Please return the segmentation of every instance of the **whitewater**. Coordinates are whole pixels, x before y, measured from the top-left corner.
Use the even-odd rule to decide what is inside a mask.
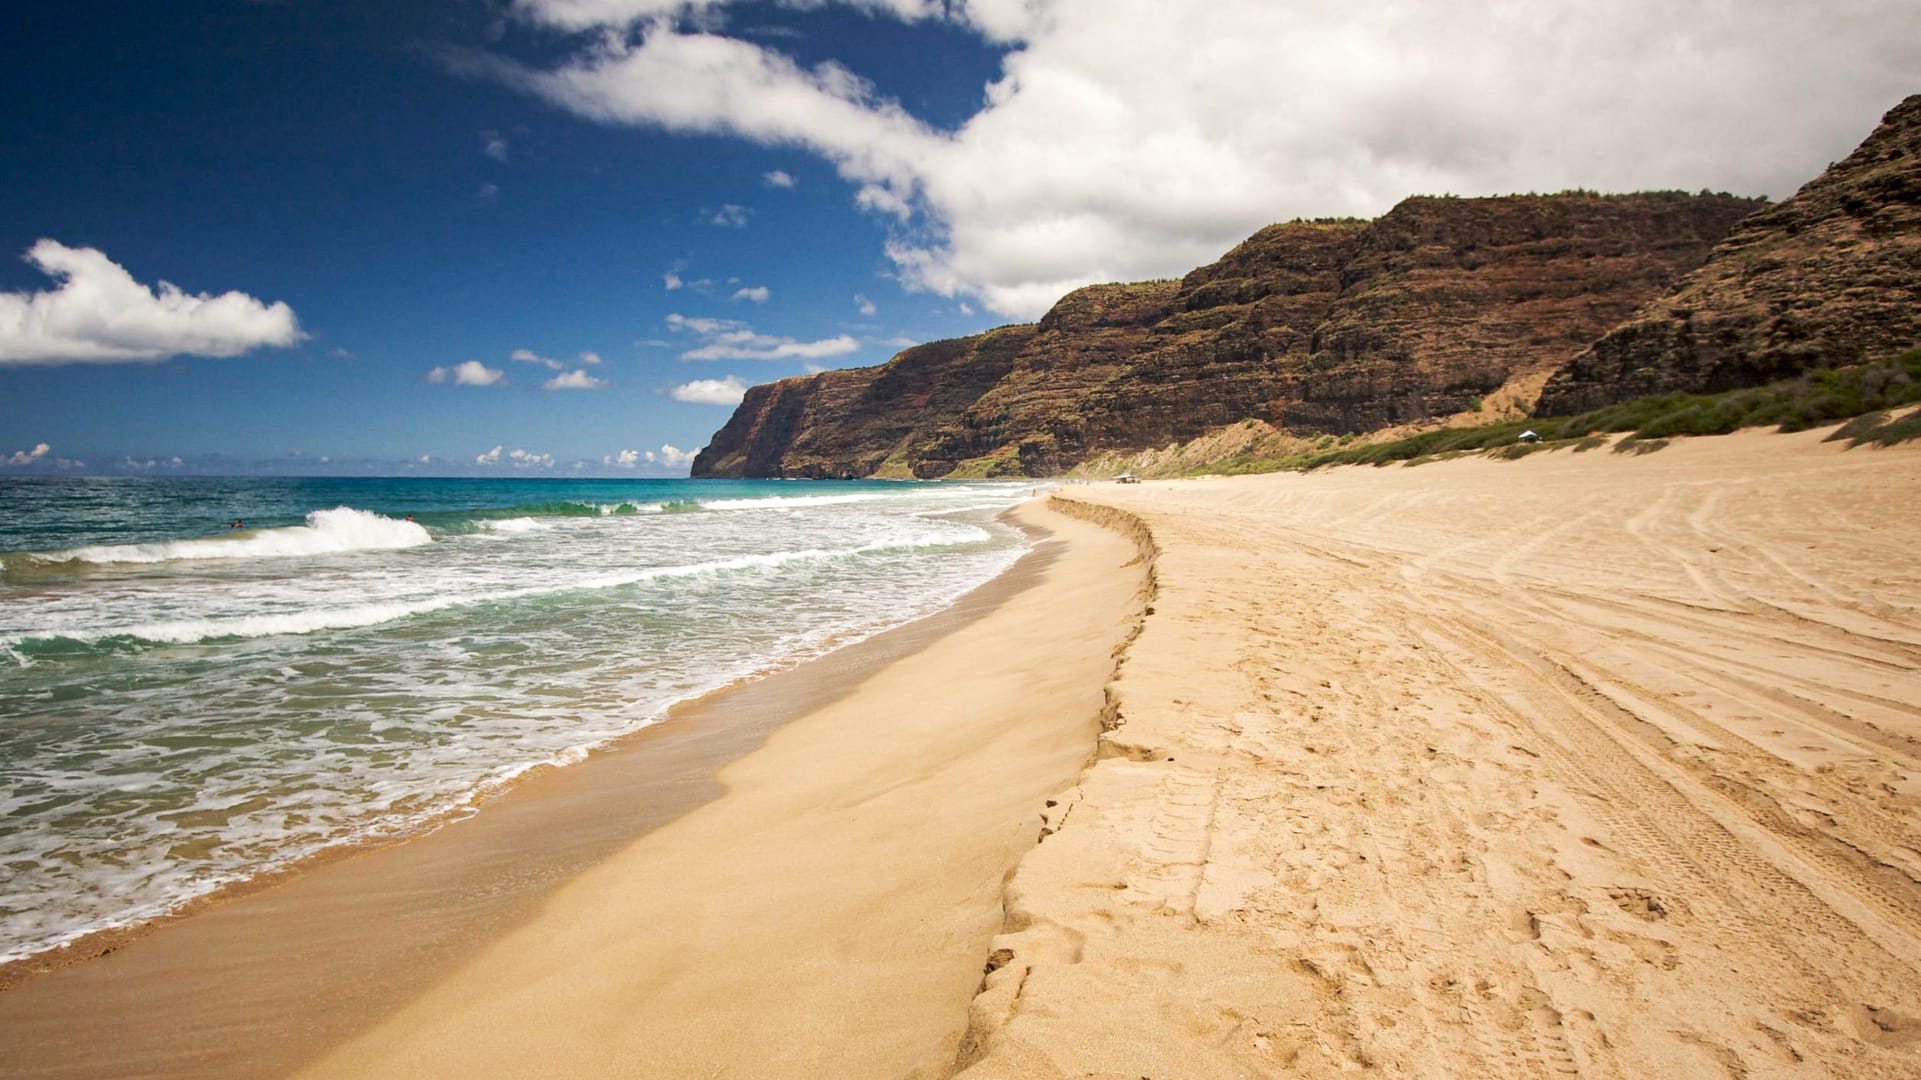
[[[659,720],[674,703],[806,660],[946,606],[1014,563],[1028,542],[996,517],[1031,489],[991,483],[0,478],[0,961],[17,959],[100,930],[154,918],[204,894],[341,844],[407,834],[470,812],[478,798],[532,767],[573,763],[593,748]]]

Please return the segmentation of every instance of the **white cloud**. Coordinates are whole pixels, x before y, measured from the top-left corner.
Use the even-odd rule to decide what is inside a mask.
[[[61,284],[51,291],[0,293],[0,365],[99,363],[156,360],[179,354],[229,358],[263,346],[290,346],[305,339],[293,310],[284,302],[266,304],[236,290],[219,295],[188,293],[163,280],[150,289],[96,248],[71,248],[51,239],[40,239],[25,254],[26,261]]]
[[[644,459],[649,463],[658,463],[673,469],[689,465],[697,454],[693,451],[683,451],[670,444],[663,444],[658,452],[649,451],[644,454]]]
[[[877,313],[877,306],[862,294],[855,294],[853,299],[861,315],[871,317]]]
[[[619,26],[670,15],[685,14],[697,15],[725,5],[729,0],[512,0],[511,9],[515,15],[527,20],[574,30],[603,26]],[[944,11],[942,0],[840,0],[847,6],[909,20],[939,17]],[[1017,8],[1031,0],[965,0],[968,7]],[[825,0],[783,0],[784,7],[807,8],[822,6]]]
[[[500,190],[496,184],[488,182],[480,185],[476,190],[474,197],[476,203],[485,204],[495,201],[498,197]]]
[[[469,65],[596,121],[735,137],[819,154],[855,187],[857,204],[891,223],[886,251],[904,285],[1030,317],[1077,284],[1173,275],[1212,259],[1263,224],[1300,215],[1379,214],[1408,194],[1703,187],[1782,197],[1848,151],[1913,86],[1914,0],[1694,6],[1680,19],[1666,0],[1429,3],[1241,0],[1180,4],[1141,0],[840,0],[868,11],[909,19],[943,17],[1009,49],[979,111],[956,128],[937,131],[833,62],[805,68],[776,50],[716,32],[688,31],[725,0],[518,0],[522,17],[571,28],[616,27],[549,71],[484,57]]]
[[[783,170],[773,170],[763,174],[763,181],[770,187],[781,189],[791,189],[797,186],[797,180],[790,174]]]
[[[758,303],[764,303],[770,298],[770,289],[765,286],[739,288],[733,295],[732,300],[746,300]]]
[[[596,352],[590,351],[583,351],[578,356],[579,362],[585,365],[592,366],[601,364],[603,362],[601,357]]]
[[[663,275],[663,279],[666,290],[673,291],[681,289],[684,284],[678,273],[669,271]]]
[[[51,449],[48,443],[42,442],[37,444],[30,450],[17,451],[5,459],[3,463],[10,466],[23,466],[45,457],[49,454]]]
[[[694,380],[673,388],[670,395],[677,401],[708,405],[737,406],[743,398],[747,385],[740,377],[729,375],[720,379],[706,379]]]
[[[636,468],[642,458],[640,452],[630,449],[623,449],[615,455],[604,456],[602,459],[603,465],[629,469]]]
[[[168,458],[159,458],[137,459],[128,456],[124,457],[120,465],[125,468],[144,471],[166,468],[175,469],[182,467],[184,463],[180,456],[175,455]]]
[[[489,368],[478,360],[470,360],[451,367],[437,366],[429,370],[424,377],[427,382],[436,384],[445,383],[451,379],[457,385],[485,387],[495,385],[503,381],[506,373],[502,370]]]
[[[564,390],[595,390],[603,388],[607,385],[607,381],[592,376],[583,368],[557,375],[543,384],[542,389],[547,391]]]
[[[552,453],[535,453],[519,448],[505,452],[505,459],[516,468],[551,468],[555,462]],[[489,466],[497,465],[502,461],[504,445],[498,444],[490,450],[477,455],[474,460],[476,465]]]
[[[506,162],[509,157],[509,144],[504,135],[495,131],[484,131],[480,133],[482,141],[482,154],[499,162]]]
[[[752,209],[736,204],[725,204],[709,218],[709,223],[718,226],[733,228],[745,228],[752,213]]]
[[[667,317],[667,324],[674,332],[695,334],[702,343],[680,355],[683,360],[764,360],[823,359],[852,353],[860,348],[859,340],[845,334],[811,342],[802,342],[790,337],[762,334],[737,321],[683,316],[676,313]]]
[[[727,330],[740,328],[742,324],[729,320],[724,320],[702,317],[687,317],[674,312],[667,316],[666,321],[670,329],[677,332],[686,331],[704,335],[716,334]]]

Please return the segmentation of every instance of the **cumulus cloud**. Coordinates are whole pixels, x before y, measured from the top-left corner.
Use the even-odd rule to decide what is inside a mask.
[[[48,443],[42,442],[37,444],[30,450],[24,450],[16,451],[4,460],[4,464],[11,466],[23,466],[39,460],[47,456],[50,452],[51,448]]]
[[[501,383],[505,377],[505,370],[489,368],[478,360],[470,360],[451,367],[437,366],[429,370],[424,377],[428,383],[442,384],[451,381],[456,385],[485,387]]]
[[[749,208],[735,204],[725,204],[709,218],[709,223],[718,226],[733,228],[743,228],[747,225],[752,212]]]
[[[739,405],[748,386],[740,377],[729,375],[719,379],[706,379],[694,380],[672,388],[671,395],[674,400],[691,403],[732,407]]]
[[[763,181],[770,187],[781,189],[791,189],[797,186],[797,180],[790,174],[783,170],[773,170],[763,174]]]
[[[1913,0],[1854,0],[1846,4],[1705,5],[1678,11],[1658,0],[1427,3],[1241,0],[1176,5],[1157,0],[844,0],[839,3],[904,19],[944,18],[1007,50],[978,112],[954,129],[934,129],[835,62],[804,67],[776,49],[711,30],[727,0],[516,0],[521,17],[569,29],[610,28],[549,69],[478,57],[468,66],[598,122],[740,137],[763,145],[800,148],[828,160],[893,234],[884,247],[905,286],[980,301],[1004,315],[1033,316],[1077,284],[1172,275],[1209,260],[1263,224],[1299,215],[1380,214],[1406,194],[1701,187],[1783,197],[1854,146],[1884,110],[1912,91]]]
[[[732,299],[737,301],[744,300],[760,303],[764,303],[770,298],[770,289],[765,286],[739,288],[733,295]]]
[[[642,458],[640,452],[630,449],[623,449],[615,455],[602,456],[603,465],[629,469],[636,468]]]
[[[671,291],[675,291],[680,289],[685,285],[678,273],[669,271],[663,275],[663,280],[666,290]]]
[[[695,451],[683,451],[670,444],[663,444],[658,451],[648,451],[643,456],[647,463],[657,463],[672,468],[684,467],[690,464],[696,455]]]
[[[583,367],[556,376],[543,383],[542,389],[547,391],[566,390],[598,390],[608,385],[605,380],[590,375]]]
[[[551,468],[555,462],[552,453],[535,453],[519,448],[505,452],[505,459],[516,468]],[[503,459],[504,444],[498,444],[490,450],[477,455],[474,460],[475,465],[492,466],[500,464]]]
[[[509,155],[509,144],[504,135],[495,131],[484,131],[480,133],[482,141],[482,154],[499,162],[507,162]]]
[[[877,313],[877,306],[862,294],[855,294],[853,299],[861,315],[871,317]]]
[[[179,354],[230,358],[263,346],[290,346],[305,339],[294,312],[284,301],[267,304],[236,290],[217,295],[188,293],[165,280],[150,289],[97,249],[69,247],[51,239],[40,239],[23,256],[28,263],[60,283],[52,291],[0,293],[0,365],[103,363],[158,360]]]
[[[822,359],[845,355],[860,349],[860,341],[845,334],[810,342],[803,342],[790,337],[761,334],[739,321],[685,316],[675,313],[667,317],[667,326],[677,333],[691,334],[700,340],[700,345],[681,353],[683,360],[765,360]]]
[[[567,361],[541,355],[531,350],[522,348],[511,351],[509,359],[513,362],[539,365],[554,371],[563,371],[567,366]],[[602,359],[597,353],[590,351],[582,351],[576,358],[576,363],[586,366],[601,365]]]

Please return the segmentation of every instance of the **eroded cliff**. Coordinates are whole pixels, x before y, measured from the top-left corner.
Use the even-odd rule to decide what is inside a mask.
[[[1788,378],[1812,368],[1853,364],[1921,345],[1921,95],[1912,96],[1892,110],[1859,148],[1786,201],[1743,220],[1672,293],[1653,302],[1579,354],[1549,380],[1540,398],[1540,412],[1551,415],[1572,414],[1651,393],[1718,392]]]
[[[1064,471],[1095,454],[1165,446],[1250,417],[1304,432],[1361,432],[1470,409],[1478,398],[1522,376],[1541,376],[1694,269],[1734,223],[1765,203],[1725,195],[1662,193],[1611,196],[1572,192],[1549,196],[1408,199],[1379,220],[1300,221],[1266,227],[1215,262],[1174,281],[1088,287],[1065,296],[1040,322],[910,349],[876,368],[821,373],[755,388],[694,464],[695,476],[1046,475]]]

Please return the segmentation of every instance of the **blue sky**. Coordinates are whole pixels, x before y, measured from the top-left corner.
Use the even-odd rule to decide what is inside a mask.
[[[1921,39],[1912,2],[1701,6],[1695,13],[1652,2],[1428,5],[1136,0],[418,0],[191,0],[177,4],[13,3],[0,10],[0,101],[0,443],[0,471],[673,475],[725,420],[741,386],[822,368],[880,363],[902,346],[1034,317],[1076,284],[1181,274],[1269,221],[1328,214],[1378,214],[1409,193],[1705,187],[1780,198],[1850,149],[1911,86]]]

